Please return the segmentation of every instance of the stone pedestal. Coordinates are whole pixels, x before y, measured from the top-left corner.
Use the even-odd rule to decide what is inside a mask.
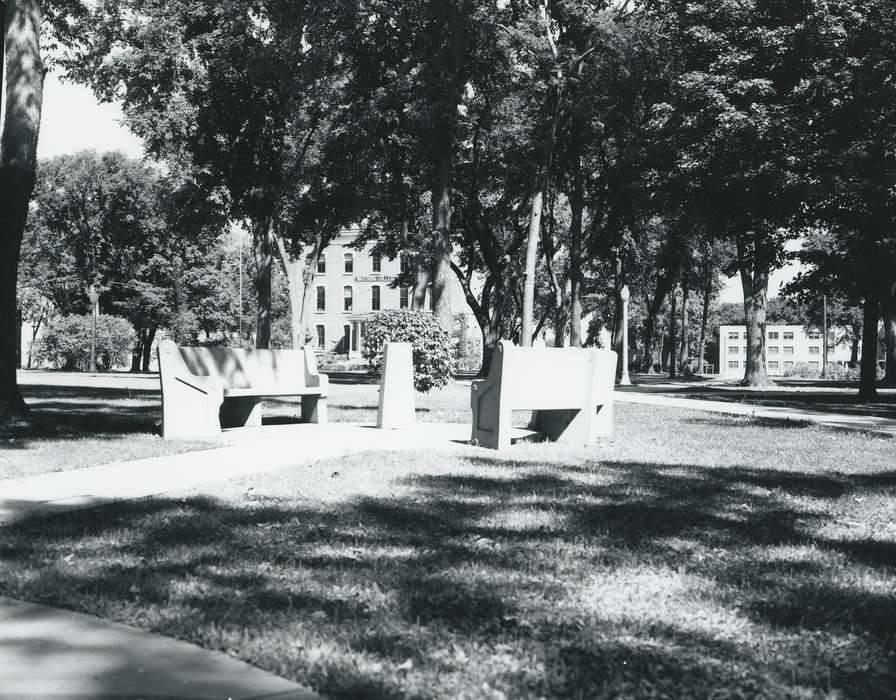
[[[415,421],[415,394],[413,378],[412,347],[410,343],[396,343],[390,342],[385,344],[380,386],[377,428],[397,429],[411,427]]]

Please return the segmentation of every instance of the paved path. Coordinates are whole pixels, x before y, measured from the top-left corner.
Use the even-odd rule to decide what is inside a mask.
[[[815,411],[791,407],[777,407],[752,404],[673,397],[652,393],[640,393],[636,391],[616,391],[615,396],[616,402],[655,405],[779,420],[817,423],[829,427],[863,430],[892,436],[896,436],[896,420],[882,417]]]
[[[323,425],[297,424],[225,432],[226,438],[238,444],[220,448],[37,475],[0,481],[0,528],[28,516],[59,512],[159,494],[289,466],[304,464],[369,450],[412,450],[416,449],[473,450],[477,449],[466,444],[470,436],[470,426],[465,424],[418,423],[408,430],[378,430],[372,427],[348,423],[332,423]]]
[[[118,700],[144,698],[212,699],[319,700],[319,696],[296,684],[220,653],[207,651],[193,645],[86,615],[0,597],[0,698],[19,699],[105,698]]]

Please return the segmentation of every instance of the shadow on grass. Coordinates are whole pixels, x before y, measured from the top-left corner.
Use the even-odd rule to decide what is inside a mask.
[[[830,502],[896,495],[896,470],[861,476],[609,461],[594,469],[486,454],[466,462],[476,473],[412,474],[396,485],[397,496],[361,497],[327,505],[277,495],[238,502],[161,498],[21,523],[0,533],[0,593],[112,617],[237,655],[334,696],[381,698],[479,694],[483,680],[511,697],[789,697],[797,696],[892,697],[896,694],[892,624],[896,610],[892,581],[896,551],[893,540],[831,536],[825,528],[836,521]],[[600,478],[583,483],[584,473]]]
[[[0,426],[0,438],[9,449],[25,448],[41,440],[77,440],[87,437],[103,439],[117,439],[124,435],[142,433],[160,434],[161,408],[160,391],[154,390],[83,387],[43,386],[24,386],[23,394],[31,412],[28,425]]]

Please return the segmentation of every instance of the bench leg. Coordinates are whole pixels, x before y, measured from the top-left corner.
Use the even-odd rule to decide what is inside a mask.
[[[260,397],[232,397],[225,398],[221,407],[220,420],[222,428],[239,427],[262,427],[262,402]]]
[[[326,397],[322,397],[315,395],[303,395],[301,398],[301,418],[303,422],[324,424],[328,422],[327,401]]]
[[[221,431],[219,420],[220,407],[223,400],[220,389],[205,394],[172,381],[163,391],[163,416],[162,433],[164,439],[194,439],[219,436]]]

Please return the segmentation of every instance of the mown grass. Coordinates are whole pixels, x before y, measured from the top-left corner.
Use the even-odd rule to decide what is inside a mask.
[[[464,455],[374,453],[284,470],[184,493],[18,525],[0,532],[0,593],[80,610],[221,650],[336,697],[355,698],[632,698],[879,698],[896,696],[896,441],[857,433],[646,406],[618,405],[616,435],[588,451],[551,444],[518,445],[508,452],[473,451]]]

